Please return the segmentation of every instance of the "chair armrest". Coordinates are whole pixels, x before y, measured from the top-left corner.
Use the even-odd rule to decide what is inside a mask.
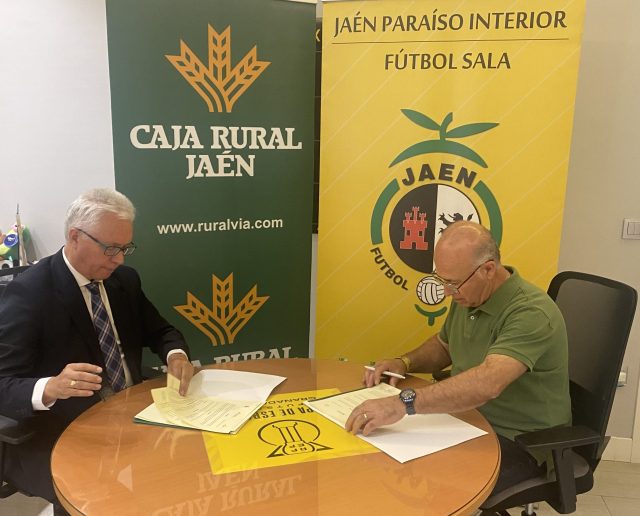
[[[15,445],[20,444],[30,439],[36,433],[28,429],[24,423],[2,415],[0,415],[0,499],[7,498],[19,490],[10,483],[6,483],[4,468],[4,458],[7,445]]]
[[[27,441],[35,434],[35,431],[28,429],[24,423],[5,416],[0,415],[0,442],[12,445],[17,445]]]
[[[432,373],[432,376],[435,381],[439,382],[447,379],[451,377],[451,370],[449,369],[446,369],[438,371]]]
[[[515,437],[516,443],[528,451],[547,452],[551,450],[557,486],[557,498],[546,500],[556,511],[564,514],[574,512],[576,508],[576,490],[575,477],[572,456],[572,448],[599,443],[602,439],[598,433],[585,426],[573,426],[571,427],[556,427],[539,431],[522,434]]]
[[[528,451],[541,451],[560,450],[597,443],[601,440],[601,436],[589,428],[584,426],[573,426],[569,427],[558,427],[517,435],[514,440],[520,446],[524,448]]]

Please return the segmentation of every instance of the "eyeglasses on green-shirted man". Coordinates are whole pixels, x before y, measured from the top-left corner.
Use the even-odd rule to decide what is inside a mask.
[[[483,265],[494,260],[490,259],[482,262],[468,275],[466,279],[458,283],[451,282],[440,277],[434,269],[432,276],[435,280],[439,282],[442,286],[449,290],[454,294],[459,294],[460,290],[464,284],[468,282],[476,273]]]

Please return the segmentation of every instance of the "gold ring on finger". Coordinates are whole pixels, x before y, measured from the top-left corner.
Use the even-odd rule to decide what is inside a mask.
[[[368,418],[367,414],[365,413],[363,413],[364,419],[367,420]]]
[[[70,387],[72,387],[72,388],[76,385],[77,381],[74,379],[75,380],[71,380],[70,383]]]

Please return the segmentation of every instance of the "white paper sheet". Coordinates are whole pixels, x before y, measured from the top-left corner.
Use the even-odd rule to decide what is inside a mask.
[[[417,415],[406,416],[395,424],[379,428],[367,437],[359,435],[362,439],[383,451],[401,463],[445,449],[488,433],[449,414],[415,414]]]
[[[367,437],[357,434],[360,438],[371,444],[401,463],[442,450],[488,433],[449,414],[416,414],[405,417],[392,425],[380,427]],[[305,403],[315,411],[344,428],[348,416],[354,408],[366,399],[374,399],[397,394],[400,390],[382,383],[375,387],[353,391],[317,400],[311,400]]]
[[[199,372],[192,378],[189,388],[188,394],[198,397],[212,397],[240,401],[260,401],[264,403],[275,387],[285,380],[285,377],[251,372],[220,369],[206,369]]]

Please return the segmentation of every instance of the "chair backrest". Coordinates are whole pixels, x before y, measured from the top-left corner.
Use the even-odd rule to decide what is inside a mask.
[[[10,281],[17,275],[27,270],[31,266],[27,265],[22,266],[18,266],[9,268],[4,268],[0,269],[0,297],[4,289],[9,281]]]
[[[7,483],[4,477],[4,463],[3,463],[6,445],[28,440],[33,433],[24,428],[23,424],[0,415],[0,499],[10,496],[19,490],[11,484]],[[17,275],[27,270],[30,266],[22,266],[7,268],[0,268],[0,302],[2,302],[2,294],[7,284]]]
[[[28,269],[31,265],[25,265],[21,266],[17,266],[4,268],[0,269],[0,277],[13,276],[14,276],[23,272]]]
[[[575,450],[587,460],[594,470],[597,465],[606,445],[605,434],[617,386],[620,371],[636,309],[637,293],[632,287],[616,281],[584,273],[568,271],[557,274],[549,285],[548,293],[559,307],[564,317],[567,328],[569,348],[569,371],[573,424],[587,426],[601,435],[600,444]]]

